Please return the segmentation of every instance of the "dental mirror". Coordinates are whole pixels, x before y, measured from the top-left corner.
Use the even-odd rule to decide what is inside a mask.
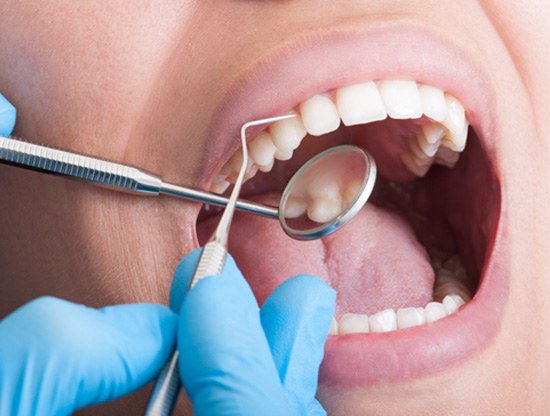
[[[311,240],[323,237],[339,229],[355,216],[367,201],[374,187],[377,171],[375,161],[366,150],[352,145],[344,145],[331,148],[320,153],[304,164],[294,175],[288,183],[282,195],[278,212],[278,217],[282,227],[286,234],[293,238],[301,240]]]

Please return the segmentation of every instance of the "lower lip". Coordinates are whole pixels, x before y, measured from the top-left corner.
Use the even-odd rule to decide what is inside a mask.
[[[506,232],[504,226],[502,211],[492,250],[487,258],[479,289],[474,298],[456,313],[434,323],[404,330],[386,333],[359,334],[342,336],[329,336],[325,346],[325,357],[320,370],[320,382],[326,386],[361,387],[390,382],[401,382],[425,377],[447,372],[469,361],[491,345],[499,332],[503,313],[508,297],[508,269],[505,265],[507,257],[505,251]]]

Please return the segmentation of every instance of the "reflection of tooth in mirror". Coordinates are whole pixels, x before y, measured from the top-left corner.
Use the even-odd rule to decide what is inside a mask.
[[[296,238],[306,239],[315,238],[329,233],[339,228],[353,217],[366,202],[373,188],[376,175],[376,165],[368,153],[364,150],[355,146],[345,145],[332,148],[316,156],[299,169],[288,184],[282,196],[279,211],[279,218],[286,233]]]

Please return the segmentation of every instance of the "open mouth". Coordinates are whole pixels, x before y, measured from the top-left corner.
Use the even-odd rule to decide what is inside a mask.
[[[500,211],[500,183],[483,139],[484,127],[476,125],[475,110],[463,105],[461,99],[434,83],[405,77],[377,77],[339,85],[315,93],[287,108],[297,114],[296,118],[275,123],[256,135],[249,143],[251,161],[242,195],[249,199],[277,205],[282,189],[295,170],[315,153],[338,144],[353,144],[369,151],[377,162],[379,173],[374,192],[365,208],[342,230],[321,240],[306,243],[290,240],[276,222],[244,214],[235,217],[229,248],[254,291],[260,304],[279,283],[297,274],[306,273],[320,277],[337,290],[337,307],[326,348],[326,355],[321,370],[321,382],[332,384],[361,385],[415,378],[445,370],[479,352],[497,334],[503,289],[486,288],[497,273],[490,273],[490,261],[499,229]],[[235,179],[240,165],[240,150],[236,149],[231,157],[227,157],[209,183],[213,191],[224,192]],[[330,206],[344,197],[346,190],[326,188],[308,198],[313,215],[329,215]],[[205,242],[219,218],[208,212],[198,217],[197,232],[201,243]]]

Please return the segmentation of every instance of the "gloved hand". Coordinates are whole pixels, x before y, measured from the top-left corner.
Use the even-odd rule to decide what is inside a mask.
[[[108,307],[98,310],[49,297],[43,297],[28,303],[0,322],[0,415],[68,415],[78,408],[120,397],[146,384],[159,372],[174,346],[178,317],[163,305],[137,304]],[[0,94],[0,136],[9,136],[15,124],[16,109]]]
[[[266,301],[260,311],[251,290],[230,255],[221,276],[203,278],[189,293],[185,293],[200,254],[199,248],[186,256],[177,268],[172,286],[170,303],[173,309],[180,312],[178,340],[180,375],[197,415],[322,415],[327,414],[315,398],[319,366],[323,357],[323,349],[335,308],[335,292],[319,279],[304,275],[288,280],[277,288]]]
[[[0,136],[6,137],[10,135],[15,125],[16,117],[16,110],[14,106],[0,93]]]
[[[124,395],[145,385],[157,375],[174,347],[177,327],[177,316],[165,306],[153,304],[131,304],[107,307],[98,310],[51,297],[42,297],[23,306],[0,322],[0,415],[21,416],[68,415],[79,408],[107,401]]]

